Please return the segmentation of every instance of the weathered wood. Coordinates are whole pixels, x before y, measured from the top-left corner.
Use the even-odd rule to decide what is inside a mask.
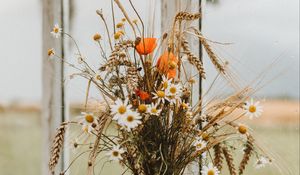
[[[54,48],[57,55],[64,57],[64,43],[62,37],[57,38],[53,38],[50,33],[51,29],[56,23],[63,27],[63,0],[43,0],[43,13],[43,22],[42,20],[43,33],[42,40],[43,38],[42,67],[42,118],[43,138],[42,173],[44,175],[49,174],[48,165],[49,158],[50,154],[49,152],[56,129],[62,121],[64,121],[65,112],[64,89],[64,85],[63,81],[64,75],[64,65],[62,61],[54,60],[49,60],[47,53],[48,48]],[[58,170],[62,170],[63,166],[63,160],[64,158],[63,155],[61,161],[58,166]]]
[[[180,11],[182,11],[199,12],[200,8],[201,0],[173,0],[171,3],[170,0],[162,0],[161,3],[161,16],[162,14],[161,23],[161,32],[163,33],[167,32],[169,33],[170,26],[172,26],[174,16]],[[201,97],[202,91],[202,81],[200,77],[201,76],[197,76],[196,81],[195,88],[193,88],[193,102],[194,102],[198,101]],[[191,51],[197,55],[199,55],[199,58],[202,59],[202,50],[201,43],[196,39],[197,40],[190,38],[192,37],[187,37],[187,38],[189,42],[192,46]],[[201,167],[199,167],[198,163],[194,162],[186,169],[185,174],[200,174]],[[186,71],[188,75],[192,75],[196,74],[196,70],[191,68],[188,64],[184,64]],[[197,23],[193,23],[193,26],[198,26],[200,30],[201,28],[201,20]]]
[[[198,12],[199,10],[199,0],[173,0],[171,4],[169,0],[162,0],[161,3],[161,16],[162,14],[161,23],[161,31],[162,33],[169,32],[167,33],[171,32],[169,31],[173,23],[173,19],[176,14],[180,11]],[[191,51],[196,55],[200,54],[199,53],[199,43],[198,39],[194,39],[196,38],[191,36],[186,36],[191,46]],[[195,102],[199,100],[199,95],[198,97],[199,91],[199,76],[197,76],[196,78],[195,76],[196,83],[193,89],[193,102]],[[185,63],[184,66],[186,69],[186,73],[191,76],[196,74],[197,72],[194,68],[188,67],[189,63]],[[198,27],[199,23],[195,20],[192,24],[192,26],[194,26]],[[183,71],[181,71],[183,78]]]

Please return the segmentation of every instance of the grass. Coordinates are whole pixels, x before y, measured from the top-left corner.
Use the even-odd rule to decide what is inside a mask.
[[[42,145],[41,147],[41,123],[39,113],[2,112],[0,115],[0,174],[11,175],[40,175]],[[273,165],[259,170],[254,171],[253,162],[249,164],[245,175],[281,175],[288,175],[288,168],[292,175],[299,174],[299,126],[291,126],[281,125],[283,126],[261,127],[262,126],[253,127],[255,136],[256,136],[257,140],[264,148],[268,148],[268,151],[275,155],[276,160]],[[103,174],[120,174],[122,168],[117,164],[105,164],[103,171]],[[77,162],[72,170],[74,175],[81,174],[81,172],[85,172],[85,169],[81,162]],[[99,169],[103,166],[102,165],[98,165]]]

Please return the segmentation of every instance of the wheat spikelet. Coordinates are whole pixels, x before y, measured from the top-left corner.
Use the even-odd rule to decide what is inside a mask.
[[[107,71],[109,72],[115,67],[119,66],[124,65],[129,67],[132,66],[132,62],[129,61],[125,59],[118,59],[117,57],[113,57],[109,59],[108,62],[100,67],[99,70],[103,71]]]
[[[227,147],[223,147],[222,149],[225,159],[227,163],[228,168],[231,175],[237,175],[234,163],[233,157],[229,151]]]
[[[201,18],[201,14],[199,13],[194,13],[194,14],[186,12],[178,12],[175,17],[175,19],[176,21],[181,20],[185,20],[189,21],[194,20]]]
[[[222,155],[222,148],[220,144],[217,144],[213,147],[215,155],[213,156],[215,156],[214,159],[214,164],[218,169],[220,172],[222,168],[222,165],[224,157]]]
[[[139,77],[138,74],[138,70],[135,68],[137,67],[131,66],[129,68],[128,66],[126,78],[127,78],[127,84],[128,88],[132,91],[137,89]]]
[[[254,140],[252,136],[248,135],[248,140],[247,138],[246,146],[244,150],[244,154],[239,166],[239,175],[242,175],[245,169],[245,168],[249,161],[252,154],[253,148],[253,144]]]
[[[98,69],[102,71],[108,70],[108,71],[112,69],[114,67],[121,65],[131,66],[132,65],[131,62],[125,59],[126,55],[126,53],[122,52],[126,49],[132,47],[135,45],[133,41],[129,40],[126,40],[115,44],[114,49],[108,59],[107,63],[103,65]]]
[[[197,69],[202,78],[206,79],[205,78],[205,73],[204,69],[203,64],[200,59],[193,54],[190,50],[188,43],[188,42],[183,36],[182,39],[182,47],[186,54],[189,62],[190,64],[195,66]]]
[[[218,58],[212,50],[210,45],[208,43],[204,38],[200,38],[201,41],[203,46],[206,51],[208,55],[211,60],[212,63],[214,64],[218,71],[224,74],[225,73],[225,69],[223,65],[220,62]]]
[[[65,129],[65,125],[63,122],[60,127],[57,130],[57,132],[54,139],[51,150],[49,165],[49,169],[53,174],[54,172],[56,164],[57,165],[60,155],[61,151],[63,147],[64,139]]]

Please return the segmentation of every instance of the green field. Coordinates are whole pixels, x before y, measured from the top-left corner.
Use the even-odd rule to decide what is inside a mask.
[[[41,143],[41,121],[38,113],[5,112],[1,112],[0,115],[0,175],[40,175],[41,159],[42,148]],[[250,175],[295,175],[299,174],[299,126],[283,126],[274,126],[266,128],[258,127],[253,127],[255,132],[254,132],[258,142],[271,154],[275,157],[275,161],[272,166],[266,167],[266,168],[254,171],[253,162],[248,165],[248,169],[245,174]],[[113,164],[104,168],[103,174],[116,174],[120,169],[117,164]],[[83,174],[79,172],[84,172],[85,168],[78,166],[80,163],[76,164],[72,174]],[[99,166],[100,169],[103,166]]]

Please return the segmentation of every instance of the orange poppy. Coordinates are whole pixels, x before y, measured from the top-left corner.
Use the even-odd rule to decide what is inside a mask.
[[[153,52],[157,45],[156,40],[156,38],[144,38],[144,39],[142,38],[140,42],[135,46],[137,52],[141,55],[145,55],[149,54]]]
[[[163,53],[163,54],[158,60],[156,65],[158,69],[161,73],[166,74],[168,78],[175,78],[176,76],[176,69],[178,61],[178,60],[174,55],[173,53],[167,51]]]
[[[147,92],[137,89],[136,91],[136,95],[140,97],[142,101],[143,99],[144,101],[149,99],[150,97],[150,96]]]

